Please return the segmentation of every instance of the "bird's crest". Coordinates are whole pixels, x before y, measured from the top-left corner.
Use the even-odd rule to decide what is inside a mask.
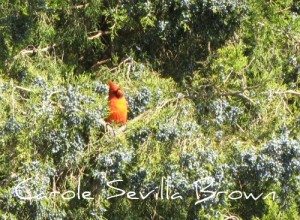
[[[113,91],[114,92],[118,90],[119,88],[119,86],[115,83],[111,81],[108,82],[110,83],[108,83],[110,91]]]

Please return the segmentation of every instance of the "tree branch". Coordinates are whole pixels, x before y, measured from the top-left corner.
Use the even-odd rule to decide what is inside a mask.
[[[85,4],[79,5],[76,5],[71,8],[76,9],[80,9],[85,8],[89,6],[89,3]]]
[[[110,33],[110,31],[97,31],[99,32],[95,32],[97,33],[93,35],[88,37],[88,40],[91,40],[96,39],[102,36],[109,35]]]
[[[96,70],[99,66],[109,62],[111,59],[109,58],[110,59],[101,60],[96,62],[91,68],[92,70]]]
[[[46,52],[52,49],[56,46],[56,44],[52,44],[54,45],[48,46],[44,48],[38,49],[40,48],[35,48],[34,46],[30,46],[33,48],[31,49],[30,50],[28,45],[27,49],[24,49],[19,52],[20,53],[13,57],[15,58],[12,59],[16,59],[18,56],[22,55],[20,56],[26,55],[30,55],[34,54],[38,52]]]
[[[50,50],[51,49],[57,45],[55,44],[53,44],[53,45],[45,47],[45,48],[40,49],[33,47],[33,49],[27,50],[29,49],[24,49],[19,53],[22,55],[29,54],[33,54],[37,52],[46,52]]]
[[[287,90],[285,91],[274,91],[273,94],[277,94],[280,95],[285,94],[289,94],[293,95],[300,96],[300,92],[292,90]],[[268,93],[267,91],[266,93]]]
[[[219,95],[224,96],[237,96],[247,101],[253,105],[256,103],[250,98],[242,92],[240,91],[232,91],[230,92],[222,93]]]
[[[16,89],[17,87],[17,89],[29,92],[33,92],[33,91],[27,88],[26,88],[19,86],[15,86]]]

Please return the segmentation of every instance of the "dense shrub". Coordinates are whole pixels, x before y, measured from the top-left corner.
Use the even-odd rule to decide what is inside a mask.
[[[297,1],[232,0],[228,1],[204,0],[176,1],[107,1],[101,0],[64,2],[62,1],[7,1],[0,5],[0,215],[1,219],[196,219],[299,219],[300,167],[299,36],[300,31]],[[124,91],[129,107],[129,119],[126,126],[106,125],[105,120],[108,114],[108,87],[106,83],[110,80],[116,81]],[[138,193],[126,194],[117,198],[108,198],[122,191]],[[93,200],[83,199],[83,191],[89,191]],[[26,200],[19,197],[31,195],[38,197]],[[140,199],[127,199],[134,196]],[[113,189],[109,184],[120,189]]]
[[[26,2],[12,6],[8,3],[1,6],[3,15],[1,23],[4,53],[1,62],[3,67],[5,59],[16,55],[22,49],[30,49],[56,45],[48,51],[59,56],[63,56],[64,61],[75,66],[78,70],[91,68],[98,60],[112,59],[114,62],[116,58],[121,59],[129,55],[148,61],[166,72],[173,73],[173,77],[180,78],[186,73],[191,73],[195,68],[197,60],[208,55],[207,44],[212,48],[218,48],[234,31],[238,27],[242,17],[246,10],[246,3],[237,0],[227,1],[205,1],[201,0],[193,1],[172,1],[168,2],[156,1],[96,1],[82,2],[75,2],[68,4],[57,1],[34,3]],[[180,73],[175,73],[172,67],[175,63],[179,69]]]

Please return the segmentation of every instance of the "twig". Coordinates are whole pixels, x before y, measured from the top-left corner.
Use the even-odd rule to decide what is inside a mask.
[[[96,62],[96,63],[90,68],[94,70],[99,67],[99,66],[109,62],[111,59],[109,58],[110,59],[101,60]]]
[[[115,67],[110,69],[109,71],[112,72],[118,70],[121,66],[126,64],[127,63],[134,63],[135,61],[130,57],[127,58],[122,61],[116,66]]]
[[[248,64],[248,65],[243,68],[244,70],[250,67],[255,59],[255,57],[253,57],[249,63]]]
[[[277,13],[286,12],[284,11],[288,11],[292,8],[290,7],[288,7],[283,9],[282,9],[276,12]]]
[[[207,47],[209,54],[211,54],[211,42],[209,40]]]
[[[88,7],[89,3],[85,4],[79,5],[76,5],[70,8],[76,9],[80,9]]]
[[[238,124],[236,124],[239,129],[244,133],[245,133],[245,130]]]
[[[285,109],[287,109],[290,114],[292,114],[292,112],[289,107],[285,100],[282,100],[284,105]]]
[[[263,94],[272,95],[285,95],[289,94],[291,95],[300,96],[300,92],[292,90],[280,91],[276,91],[268,90],[270,91],[263,92]]]
[[[300,92],[292,90],[288,90],[284,91],[276,91],[272,93],[275,94],[280,94],[278,95],[287,94],[292,94],[293,95],[300,96]]]
[[[225,84],[228,80],[233,72],[234,71],[230,71],[230,72],[224,81],[223,84]]]
[[[225,220],[238,220],[240,219],[236,216],[232,215],[228,216],[225,216]]]
[[[53,44],[53,45],[45,47],[45,48],[40,49],[33,47],[35,48],[28,50],[29,49],[24,49],[19,53],[22,55],[29,54],[33,54],[37,52],[44,52],[48,51],[57,45],[55,44]]]
[[[246,100],[252,104],[253,105],[256,103],[250,98],[243,93],[240,93],[236,95],[244,99],[245,100]]]
[[[15,88],[25,91],[29,92],[33,92],[33,91],[27,88],[26,88],[19,86],[15,86]]]
[[[24,49],[19,52],[20,53],[15,56],[14,57],[15,60],[18,56],[23,55],[29,55],[34,54],[38,52],[46,52],[50,50],[56,46],[56,44],[52,44],[54,45],[48,46],[44,48],[39,49],[34,47],[31,49]]]
[[[257,88],[258,88],[262,85],[257,85],[253,86],[249,86],[242,88],[240,89],[242,90],[236,91],[230,91],[223,93],[220,94],[223,95],[225,96],[228,95],[237,95],[239,93],[244,93],[242,92],[249,90],[247,91]],[[220,91],[222,89],[217,87],[215,88]],[[211,84],[208,84],[209,87]]]
[[[96,34],[88,37],[88,40],[92,40],[100,37],[105,35],[109,35],[110,33],[110,31],[98,31]]]
[[[118,66],[120,66],[129,62],[130,63],[134,62],[133,58],[132,57],[128,57],[125,59],[121,62],[120,62]]]
[[[12,112],[13,118],[15,116],[14,111],[15,113],[15,107],[14,92],[14,87],[15,89],[13,82],[13,80],[11,80],[10,83],[12,87],[11,98],[12,108]]]
[[[243,92],[239,91],[234,91],[230,92],[222,93],[219,95],[224,96],[237,96],[245,100],[254,105],[255,104],[253,100],[244,94]]]

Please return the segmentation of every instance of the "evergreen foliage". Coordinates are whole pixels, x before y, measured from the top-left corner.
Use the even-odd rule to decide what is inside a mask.
[[[148,1],[122,0],[60,1],[56,0],[3,1],[0,5],[0,219],[239,219],[300,219],[300,213],[300,44],[300,31],[299,2],[295,0],[280,1],[250,0],[237,1],[198,0]],[[111,79],[122,86],[129,105],[129,120],[126,126],[106,126],[108,89],[107,83]],[[123,197],[107,199],[118,192],[107,185],[111,180],[122,180],[112,185],[128,192],[135,191],[139,200]],[[170,195],[177,193],[183,197],[172,200],[156,198],[154,194],[161,193],[161,181],[169,187]],[[76,193],[80,184],[81,192],[90,191],[92,200],[75,197],[71,199],[64,199],[62,193],[72,190]],[[23,200],[18,197],[30,195],[41,195],[37,199]],[[195,188],[207,190],[198,199]],[[209,199],[210,192],[227,191]],[[147,199],[141,199],[140,191],[143,196],[152,191]],[[259,199],[244,198],[251,193]],[[59,190],[60,194],[48,195],[53,191]],[[17,185],[28,179],[27,185]],[[243,198],[233,199],[239,196],[240,191]],[[70,192],[64,197],[72,197]]]

